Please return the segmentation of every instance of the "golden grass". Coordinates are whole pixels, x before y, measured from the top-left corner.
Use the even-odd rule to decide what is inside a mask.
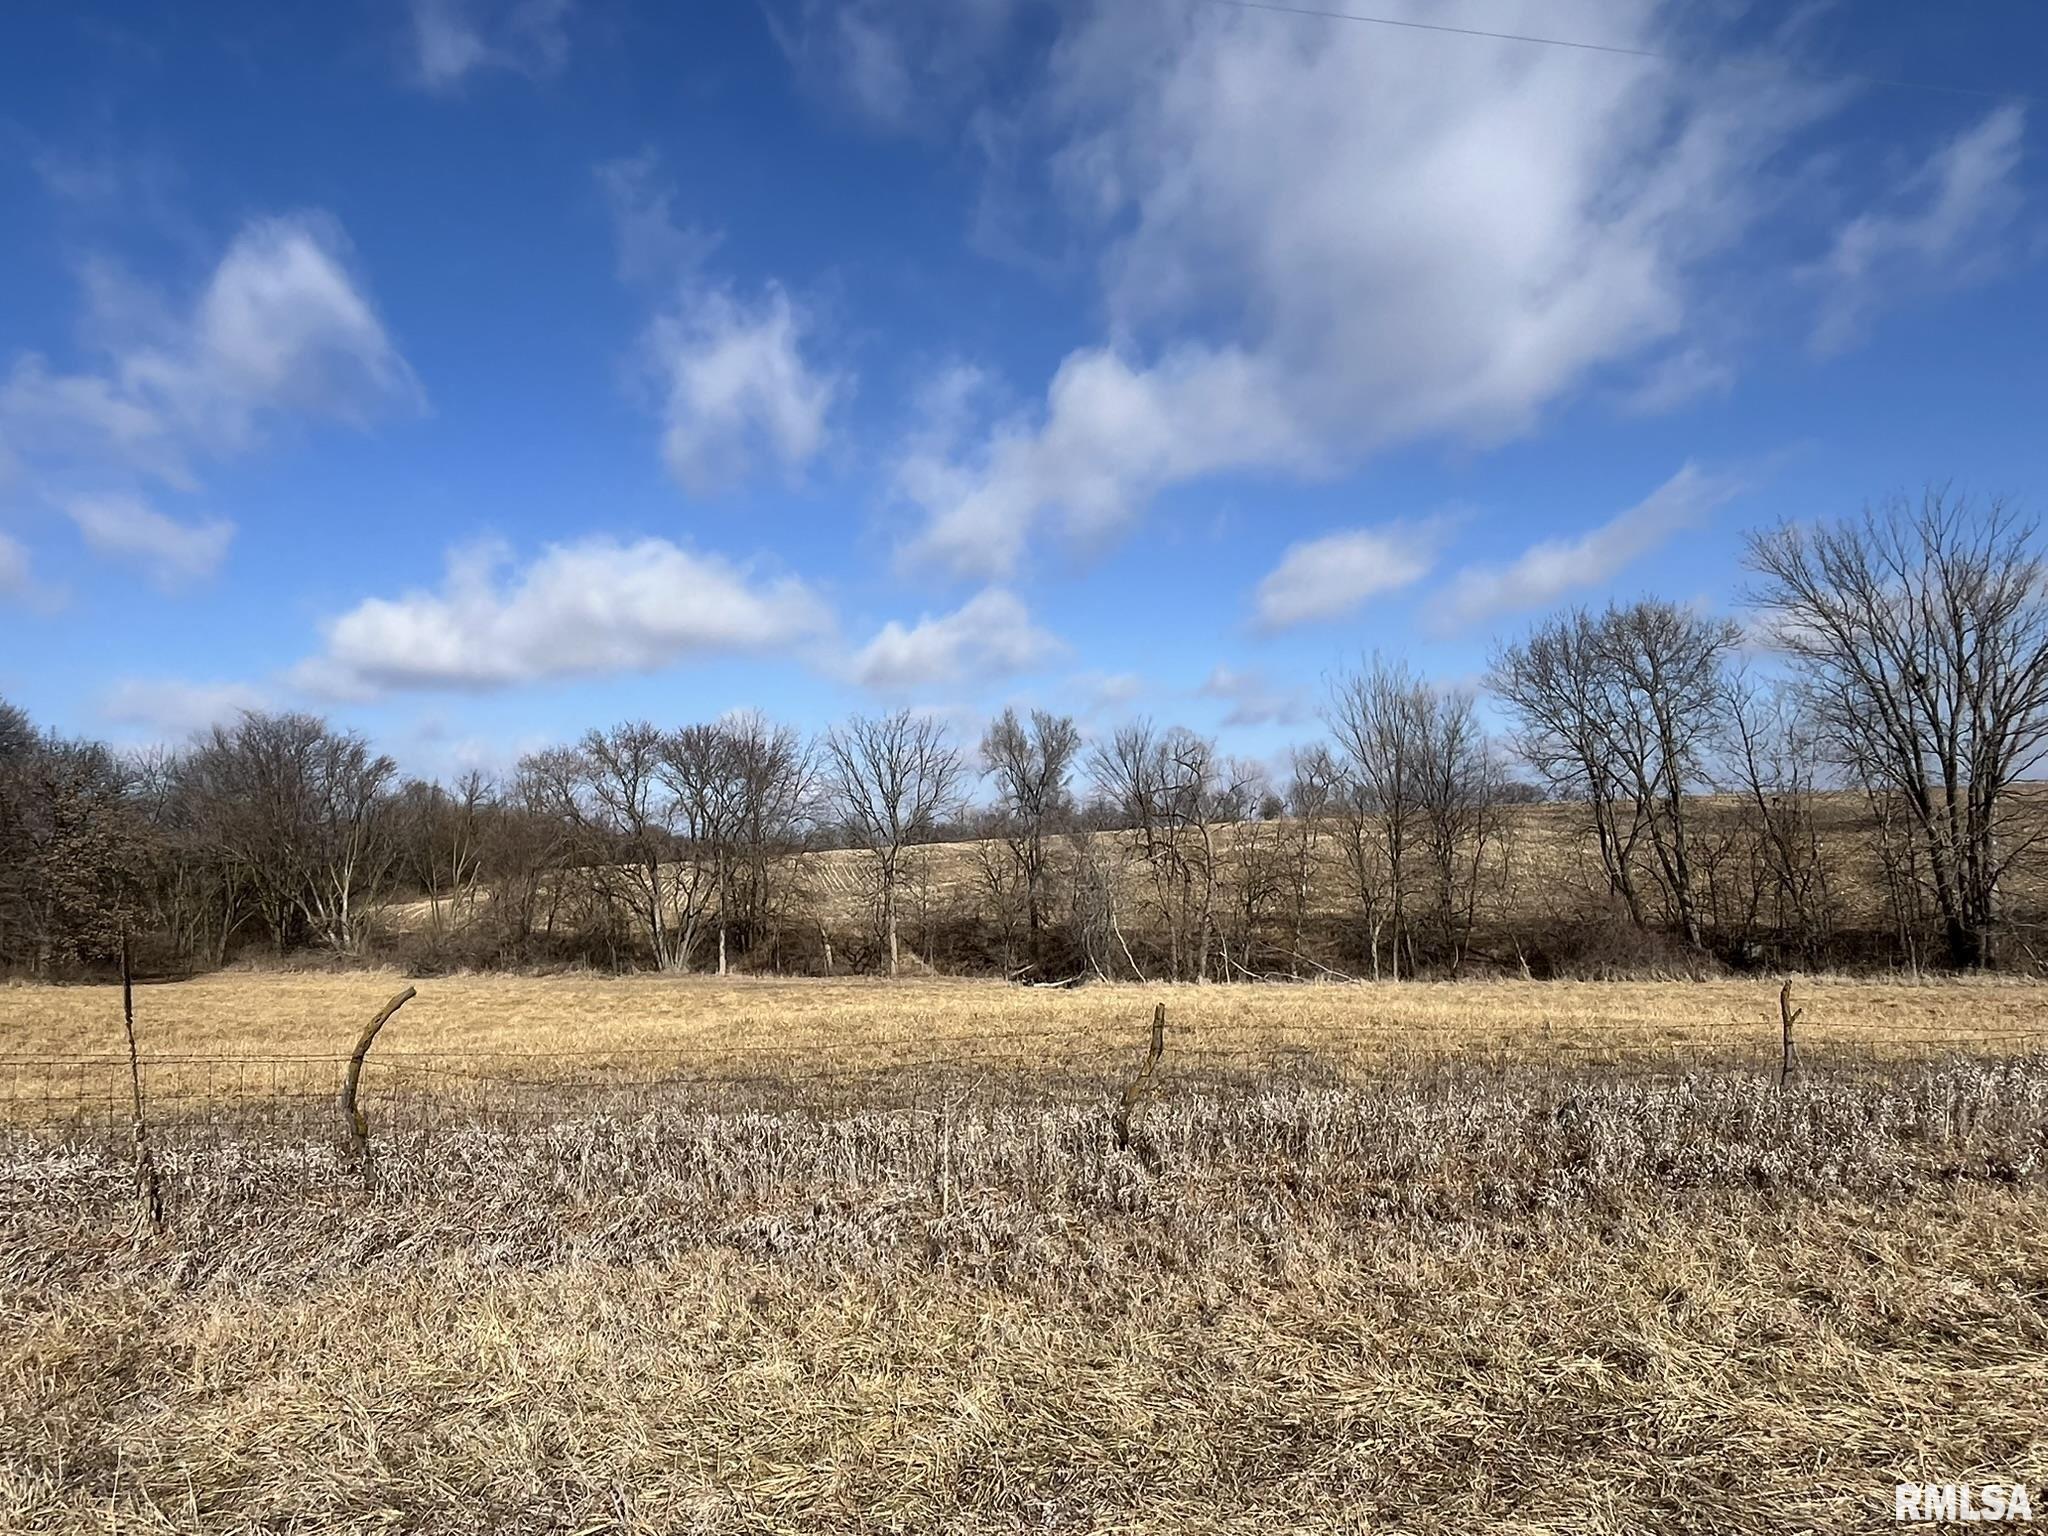
[[[933,1269],[836,1284],[718,1251],[624,1268],[581,1260],[526,1273],[456,1260],[317,1275],[301,1285],[182,1293],[142,1282],[7,1307],[0,1342],[0,1525],[11,1531],[567,1531],[1746,1532],[1886,1530],[1895,1480],[2048,1479],[2048,1346],[2040,1300],[2048,1263],[2038,1201],[1985,1192],[1892,1205],[1778,1210],[1750,1203],[1652,1217],[1606,1236],[1565,1221],[1519,1233],[1394,1233],[1315,1269],[1222,1287],[1205,1276],[1146,1276],[1086,1303],[991,1288]]]
[[[376,1047],[378,1059],[410,1052],[564,1053],[564,1060],[646,1051],[687,1051],[707,1062],[739,1063],[763,1047],[815,1053],[822,1059],[1009,1046],[1028,1056],[1052,1036],[1122,1053],[1142,1044],[1155,1002],[1165,1002],[1177,1044],[1251,1048],[1296,1044],[1353,1055],[1574,1050],[1618,1057],[1659,1047],[1774,1050],[1778,1029],[1777,981],[1368,983],[1257,986],[1129,985],[1052,990],[961,980],[809,979],[483,974],[426,979]],[[289,973],[234,971],[136,989],[137,1022],[145,1054],[335,1054],[349,1051],[364,1021],[406,981],[391,972]],[[1818,1060],[1835,1041],[1920,1047],[2048,1032],[2048,982],[1937,978],[1921,982],[1798,980],[1802,1035]],[[123,1050],[118,987],[0,987],[0,1057],[116,1054]]]
[[[1775,1049],[1776,988],[1763,982],[1014,990],[987,984],[489,976],[426,980],[373,1056],[526,1054],[536,1074],[683,1045],[716,1070],[698,1097],[644,1111],[387,1131],[373,1194],[303,1125],[164,1137],[170,1229],[137,1237],[125,1145],[0,1129],[0,1531],[1209,1531],[1769,1532],[1888,1530],[1894,1481],[2048,1480],[2048,1060],[2023,1051],[2048,989],[2024,983],[1800,983],[1812,1077],[1781,1092],[1759,1073],[1646,1074],[1679,1047],[1737,1040]],[[399,977],[236,973],[137,992],[145,1046],[158,1052],[342,1051]],[[975,1042],[998,1041],[1020,1072],[1086,1058],[1127,1074],[1159,1000],[1177,1028],[1131,1155],[1109,1136],[1110,1091],[1010,1102],[976,1074]],[[0,990],[0,1056],[116,1049],[114,988]],[[802,1061],[924,1061],[928,1096],[834,1102],[798,1072]],[[1320,1078],[1275,1069],[1282,1049],[1308,1041],[1339,1070]],[[744,1087],[771,1045],[786,1091],[766,1105]],[[1233,1075],[1195,1074],[1201,1049],[1236,1052]],[[1941,1047],[1991,1034],[1966,1062]]]

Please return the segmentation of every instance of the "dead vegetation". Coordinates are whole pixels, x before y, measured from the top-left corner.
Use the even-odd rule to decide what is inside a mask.
[[[1778,995],[1769,985],[1017,990],[944,983],[818,985],[491,977],[425,985],[369,1057],[366,1088],[410,1051],[524,1051],[542,1114],[372,1123],[377,1180],[366,1190],[329,1126],[163,1120],[155,1129],[170,1219],[161,1239],[136,1231],[131,1151],[121,1137],[20,1127],[0,1144],[0,1526],[10,1530],[1034,1530],[1850,1530],[1888,1527],[1893,1481],[2048,1477],[2048,1058],[2022,1037],[2040,989],[1999,983],[1803,988],[1803,1072],[1778,1084]],[[349,1035],[391,991],[390,977],[236,977],[139,992],[143,1054],[259,1048],[295,1019],[305,1040]],[[628,1062],[657,1039],[691,1042],[706,1067],[655,1101],[564,1097],[564,1061]],[[0,992],[6,1038],[80,1044],[104,991]],[[1171,1023],[1124,1146],[1116,1117],[1163,1001]],[[1749,1053],[1680,1059],[1673,1046],[1741,1032]]]

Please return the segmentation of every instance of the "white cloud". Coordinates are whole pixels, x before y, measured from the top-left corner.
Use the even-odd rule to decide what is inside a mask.
[[[1813,343],[1822,352],[1837,351],[1856,339],[1877,304],[1914,285],[1957,285],[1992,271],[2002,255],[2002,239],[2021,203],[2018,174],[2025,123],[2024,108],[2011,104],[1996,108],[1979,123],[1936,151],[1921,168],[1899,183],[1884,208],[1859,215],[1838,232],[1827,258],[1813,274],[1826,288]]]
[[[1255,595],[1255,619],[1260,628],[1272,630],[1345,616],[1356,609],[1369,597],[1413,584],[1427,574],[1435,561],[1436,534],[1430,528],[1398,523],[1381,527],[1349,530],[1290,545],[1277,566],[1260,582]]]
[[[1572,591],[1608,583],[1625,567],[1738,494],[1743,487],[1731,478],[1709,476],[1689,463],[1637,505],[1576,538],[1547,540],[1532,546],[1506,567],[1469,566],[1459,572],[1448,590],[1448,622],[1460,625],[1501,614],[1531,611],[1555,602]]]
[[[234,240],[187,312],[181,314],[97,264],[86,271],[93,306],[87,325],[107,357],[103,369],[57,373],[37,354],[16,357],[0,390],[0,450],[32,469],[41,486],[102,482],[109,475],[144,476],[190,490],[195,458],[243,451],[254,445],[262,419],[283,412],[360,423],[391,403],[419,405],[417,381],[349,269],[347,241],[332,219],[312,213],[251,221]]]
[[[198,684],[174,678],[130,679],[119,680],[102,699],[100,714],[112,724],[142,728],[158,741],[181,741],[214,724],[231,721],[244,711],[259,711],[270,707],[271,701],[260,689],[245,683]]]
[[[685,658],[719,653],[783,651],[830,628],[830,614],[807,586],[793,578],[761,578],[714,555],[696,553],[655,537],[628,543],[592,538],[549,547],[523,569],[507,573],[508,553],[495,545],[456,553],[441,589],[367,600],[328,625],[325,652],[300,667],[300,682],[343,698],[409,688],[485,689],[544,679],[654,670]]]
[[[569,53],[565,22],[571,7],[570,0],[419,0],[410,0],[409,39],[417,81],[429,89],[451,88],[479,69],[502,69],[540,80],[560,72]]]
[[[1282,381],[1260,358],[1190,345],[1143,369],[1105,348],[1078,352],[1065,359],[1049,388],[1047,415],[1040,426],[1016,419],[997,426],[980,451],[965,461],[914,451],[898,469],[897,483],[924,508],[929,522],[911,551],[962,574],[1001,575],[1015,569],[1034,522],[1056,509],[1066,532],[1080,543],[1093,543],[1120,529],[1138,505],[1165,486],[1216,470],[1268,462],[1319,463],[1321,454],[1291,417]]]
[[[1309,706],[1300,691],[1276,688],[1259,672],[1234,669],[1219,663],[1198,690],[1200,696],[1220,700],[1230,706],[1223,720],[1225,727],[1249,727],[1273,724],[1294,724],[1308,717]]]
[[[871,689],[896,690],[955,681],[967,675],[991,676],[1028,670],[1065,650],[1055,636],[1033,624],[1023,602],[1007,590],[993,587],[978,594],[953,613],[926,617],[910,628],[892,619],[851,660],[847,669],[850,679]]]
[[[793,475],[820,453],[827,436],[829,413],[850,389],[850,381],[805,355],[813,319],[782,285],[769,280],[753,300],[701,271],[719,236],[677,222],[673,189],[662,175],[659,158],[652,150],[597,167],[598,181],[612,212],[618,245],[620,277],[629,282],[658,284],[670,294],[641,339],[640,362],[658,397],[663,422],[662,455],[671,474],[686,490],[701,497],[728,489],[765,464]]]
[[[1019,8],[1015,0],[952,0],[935,5],[926,0],[792,0],[765,8],[773,36],[796,70],[812,87],[839,100],[874,127],[898,131],[928,125],[938,110],[982,92],[987,67],[996,57]]]
[[[72,497],[64,508],[89,546],[99,553],[138,564],[161,589],[172,590],[214,574],[225,558],[235,526],[222,518],[184,524],[153,509],[143,499],[126,493]]]
[[[1635,367],[1685,334],[1701,269],[1731,249],[1775,193],[1774,156],[1836,97],[1745,59],[1721,71],[1471,38],[1441,39],[1214,6],[1130,6],[1097,1],[1060,38],[1036,119],[1070,217],[1109,239],[1102,274],[1110,340],[1069,353],[1031,415],[993,422],[959,453],[924,457],[902,481],[924,520],[910,552],[962,572],[996,576],[1012,570],[1041,526],[1096,540],[1125,526],[1160,489],[1217,471],[1325,474],[1392,444],[1437,437],[1484,446],[1533,430],[1546,410],[1600,373]],[[1603,41],[1655,49],[1667,40],[1653,0],[1614,0],[1589,13]],[[1488,24],[1510,32],[1557,24],[1552,5],[1526,1],[1488,10]]]
[[[711,495],[742,480],[759,461],[771,462],[792,473],[810,461],[824,444],[828,413],[846,386],[840,377],[812,366],[802,352],[808,319],[779,285],[771,283],[757,302],[747,303],[727,289],[690,287],[653,323],[646,340],[646,356],[663,392],[663,457],[673,477],[693,495]]]

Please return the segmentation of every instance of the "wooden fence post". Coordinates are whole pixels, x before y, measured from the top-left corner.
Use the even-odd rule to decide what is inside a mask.
[[[347,1067],[339,1099],[346,1152],[367,1179],[372,1175],[367,1121],[357,1103],[359,1080],[368,1053],[382,1027],[408,1001],[416,995],[416,989],[409,986],[384,1005],[362,1033]]]
[[[1148,1055],[1138,1074],[1125,1090],[1114,1120],[1115,1138],[1120,1150],[1131,1150],[1130,1130],[1133,1114],[1150,1083],[1163,1054],[1166,1012],[1164,1002],[1155,1005]]]
[[[1782,1050],[1779,1085],[1783,1087],[1801,1066],[1794,1038],[1794,1025],[1803,1013],[1803,1009],[1795,1010],[1791,1005],[1792,983],[1788,980],[1782,985],[1779,999],[1782,1028]]]
[[[147,1135],[139,1063],[139,1050],[134,1018],[129,940],[123,927],[120,950],[123,1017],[131,1071],[132,1127],[138,1197],[145,1215],[156,1232],[162,1234],[165,1224],[165,1213],[160,1181]]]

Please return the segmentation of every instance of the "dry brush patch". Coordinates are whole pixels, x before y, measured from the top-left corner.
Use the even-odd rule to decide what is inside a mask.
[[[2037,1435],[2048,1394],[2038,1210],[2006,1191],[1962,1198],[1779,1208],[1747,1201],[1638,1215],[1606,1229],[1553,1220],[1518,1229],[1396,1229],[1292,1272],[1230,1285],[1204,1274],[1127,1277],[1058,1304],[937,1269],[896,1268],[850,1281],[721,1251],[622,1267],[586,1259],[529,1271],[448,1258],[379,1271],[333,1270],[298,1286],[119,1287],[38,1305],[0,1359],[11,1401],[0,1509],[9,1529],[588,1530],[1466,1530],[1875,1530],[1888,1526],[1889,1485],[1899,1476],[2048,1474]]]
[[[0,1521],[10,1529],[855,1530],[1339,1529],[1678,1530],[1880,1529],[1896,1478],[2048,1477],[2038,1426],[2048,1410],[2047,1060],[1926,1064],[1776,1088],[1752,1072],[1673,1080],[1459,1064],[1359,1081],[1164,1082],[1134,1130],[1161,1173],[1114,1144],[1108,1089],[1092,1102],[1012,1103],[951,1086],[943,1144],[932,1111],[745,1102],[731,1086],[656,1113],[438,1129],[386,1147],[374,1195],[289,1140],[166,1138],[172,1233],[138,1243],[121,1221],[132,1196],[118,1145],[25,1136],[7,1146],[0,1192]]]

